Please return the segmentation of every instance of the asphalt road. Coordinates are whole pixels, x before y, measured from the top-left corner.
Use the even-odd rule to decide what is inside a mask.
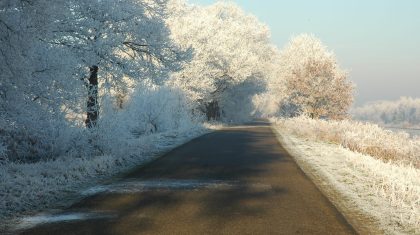
[[[65,220],[42,224],[21,232],[25,234],[204,234],[356,234],[354,230],[337,210],[304,174],[285,150],[278,142],[268,123],[262,122],[217,131],[198,138],[172,151],[155,161],[128,174],[123,180],[92,189],[89,193],[94,194],[67,209],[64,214],[80,213],[88,215],[97,215],[78,220]]]

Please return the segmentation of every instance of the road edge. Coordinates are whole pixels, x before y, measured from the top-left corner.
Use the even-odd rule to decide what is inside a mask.
[[[372,227],[373,224],[376,224],[374,220],[363,212],[349,203],[342,199],[343,197],[342,193],[337,189],[332,186],[334,184],[329,184],[327,179],[318,174],[316,170],[309,164],[300,158],[295,155],[300,155],[296,151],[292,150],[290,146],[286,143],[285,136],[280,133],[272,124],[270,127],[273,132],[276,136],[279,143],[289,154],[304,173],[316,186],[320,191],[336,208],[343,216],[345,220],[349,223],[358,234],[376,234],[380,235],[385,233],[377,226]],[[357,214],[357,217],[351,216]],[[365,225],[368,224],[369,226]]]

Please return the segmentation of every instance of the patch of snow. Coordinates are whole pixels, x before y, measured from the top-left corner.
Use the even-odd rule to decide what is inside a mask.
[[[86,190],[81,193],[84,196],[88,196],[100,193],[134,193],[146,191],[159,190],[185,190],[208,189],[224,189],[239,188],[248,187],[256,189],[263,190],[271,189],[271,185],[259,184],[250,184],[242,183],[234,181],[212,180],[196,180],[174,179],[141,180],[140,179],[136,180],[134,179],[130,181],[125,181],[117,182],[112,184],[95,186]]]
[[[16,227],[17,230],[22,230],[31,228],[42,224],[73,221],[84,220],[97,219],[112,218],[116,216],[108,213],[90,212],[73,212],[71,213],[48,214],[39,214],[32,216],[26,217],[20,220],[20,221]]]
[[[119,182],[112,184],[95,186],[84,191],[82,193],[84,196],[97,194],[98,193],[131,193],[147,191],[154,190],[188,190],[200,188],[209,188],[228,187],[232,186],[232,182],[226,182],[219,180],[210,180],[206,181],[202,180],[133,180],[129,181],[125,181]]]

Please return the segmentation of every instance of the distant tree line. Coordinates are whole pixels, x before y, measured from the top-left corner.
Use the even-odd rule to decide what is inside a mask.
[[[356,119],[365,121],[369,121],[381,124],[399,126],[415,126],[420,127],[420,98],[402,97],[398,100],[392,101],[380,101],[372,102],[360,107],[354,108],[351,112],[352,116]]]

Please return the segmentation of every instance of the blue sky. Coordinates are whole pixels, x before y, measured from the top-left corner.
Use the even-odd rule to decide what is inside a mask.
[[[350,79],[356,83],[356,106],[367,102],[382,99],[392,100],[404,96],[420,97],[420,0],[353,0],[349,1],[339,0],[295,0],[291,1],[273,0],[233,0],[247,12],[255,15],[271,28],[273,42],[281,49],[292,36],[301,33],[311,33],[320,38],[328,48],[334,51],[338,59],[339,64],[350,72]],[[211,0],[188,0],[192,3],[202,5],[208,5],[217,1]]]

